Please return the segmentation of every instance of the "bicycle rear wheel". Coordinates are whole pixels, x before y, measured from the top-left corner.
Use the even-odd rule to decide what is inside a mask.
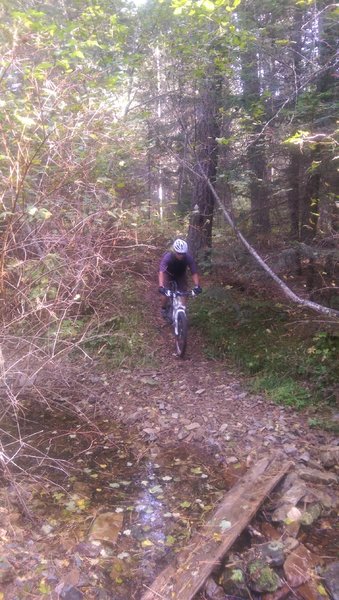
[[[186,315],[184,311],[180,311],[177,316],[177,324],[176,345],[176,349],[178,357],[184,357],[185,352],[186,350],[187,342],[188,326],[187,319]]]

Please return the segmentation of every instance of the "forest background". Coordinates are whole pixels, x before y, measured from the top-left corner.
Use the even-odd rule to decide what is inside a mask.
[[[57,2],[13,0],[1,2],[0,116],[1,240],[0,264],[2,339],[3,416],[16,415],[25,390],[49,369],[74,355],[109,354],[113,363],[120,365],[148,353],[136,312],[143,309],[133,285],[145,276],[145,265],[176,235],[186,235],[207,283],[218,282],[191,316],[203,331],[210,357],[231,355],[267,389],[278,390],[277,397],[300,407],[316,396],[323,402],[335,402],[338,396],[336,362],[338,343],[338,225],[336,109],[336,51],[338,6],[322,1],[159,0],[139,4],[111,0],[66,0]],[[257,263],[257,255],[280,278],[275,284]],[[299,304],[308,303],[313,312],[291,308],[285,293]],[[2,446],[1,461],[6,469],[11,462],[9,449]],[[295,388],[295,380],[308,379],[312,388]],[[101,285],[110,279],[109,304]],[[36,386],[42,402],[47,398]]]

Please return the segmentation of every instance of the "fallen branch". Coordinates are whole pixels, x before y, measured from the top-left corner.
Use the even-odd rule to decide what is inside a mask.
[[[225,207],[219,196],[215,190],[211,182],[203,172],[201,176],[205,181],[211,191],[216,202],[222,211],[225,219],[241,242],[256,261],[277,284],[286,296],[295,303],[302,306],[322,314],[333,317],[339,318],[339,311],[324,306],[309,300],[302,298],[296,294],[283,282],[249,243],[240,231],[234,222],[231,216]]]

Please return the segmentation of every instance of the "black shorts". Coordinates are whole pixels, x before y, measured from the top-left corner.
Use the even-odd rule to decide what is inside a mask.
[[[170,287],[170,283],[174,281],[177,283],[178,290],[181,291],[187,291],[187,275],[185,274],[178,277],[171,276],[170,274],[165,272],[164,275],[164,287],[168,288]]]

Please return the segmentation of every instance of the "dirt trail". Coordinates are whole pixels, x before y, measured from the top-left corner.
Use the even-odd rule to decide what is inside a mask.
[[[157,330],[157,346],[154,351],[155,362],[162,368],[137,368],[133,370],[121,370],[111,375],[107,375],[106,394],[101,396],[100,405],[105,404],[106,410],[126,423],[137,427],[145,439],[158,445],[174,444],[183,441],[198,444],[227,464],[245,461],[247,465],[273,449],[279,449],[291,459],[317,459],[319,446],[335,443],[335,435],[322,430],[314,430],[309,427],[307,414],[297,412],[291,408],[278,406],[262,396],[247,391],[244,381],[235,368],[225,362],[209,360],[203,355],[203,341],[195,330],[190,329],[187,353],[184,360],[177,358],[174,352],[174,341],[171,327],[164,325],[159,315],[159,303],[155,293],[147,293],[147,301],[152,308],[149,327]]]
[[[110,370],[102,359],[91,361],[80,355],[71,363],[61,365],[63,369],[52,369],[38,382],[41,395],[55,407],[59,407],[62,417],[65,406],[91,418],[93,433],[96,425],[104,420],[110,424],[119,421],[129,426],[131,448],[137,465],[139,448],[142,455],[165,455],[168,448],[193,447],[207,460],[212,457],[214,467],[225,480],[230,471],[235,479],[253,463],[274,450],[278,450],[297,463],[311,464],[317,460],[320,446],[336,444],[334,434],[309,428],[306,413],[297,413],[292,409],[277,406],[262,396],[248,392],[240,374],[226,362],[207,360],[203,353],[203,341],[194,329],[190,329],[187,356],[183,361],[174,355],[174,343],[171,327],[164,326],[159,314],[159,302],[155,292],[148,292],[146,300],[152,308],[150,321],[144,324],[144,334],[156,331],[156,345],[148,364],[157,366]],[[141,592],[137,590],[132,595],[121,586],[114,570],[115,546],[109,555],[103,551],[101,564],[100,546],[92,547],[83,531],[84,524],[96,514],[96,506],[70,514],[71,524],[49,521],[49,516],[43,512],[37,533],[30,528],[10,501],[0,517],[0,530],[4,535],[0,552],[6,559],[2,566],[2,581],[6,583],[6,600],[28,597],[24,588],[42,591],[40,597],[44,596],[44,589],[53,589],[52,599],[62,590],[66,590],[62,597],[68,600],[93,600],[99,598],[121,600],[141,597]],[[159,546],[151,544],[154,554],[146,547],[148,562],[141,562],[140,577],[145,577],[150,584],[159,569],[157,565]],[[119,538],[120,565],[128,554],[121,551],[138,524],[136,512],[131,520],[127,509],[125,516],[125,529]],[[88,481],[70,481],[70,490],[77,490],[79,502],[83,502],[89,488]],[[113,510],[115,506],[108,494],[106,502],[100,499],[100,509]],[[115,493],[114,488],[101,483],[97,494]],[[105,464],[96,465],[96,471],[105,470],[110,461],[105,456]],[[133,588],[142,585],[134,571],[137,582],[131,580]],[[43,562],[45,567],[41,574],[35,569]],[[36,393],[34,386],[30,391],[33,401]],[[141,557],[143,546],[136,546]],[[3,498],[7,498],[7,491],[3,489]],[[59,428],[68,430],[63,422]],[[68,438],[76,438],[74,431]],[[99,451],[106,447],[98,444]],[[15,578],[16,571],[22,578]],[[113,446],[117,441],[113,434]],[[116,466],[112,463],[108,472]],[[107,580],[107,568],[111,570]],[[149,537],[152,532],[142,533]],[[109,482],[114,476],[109,473]]]

